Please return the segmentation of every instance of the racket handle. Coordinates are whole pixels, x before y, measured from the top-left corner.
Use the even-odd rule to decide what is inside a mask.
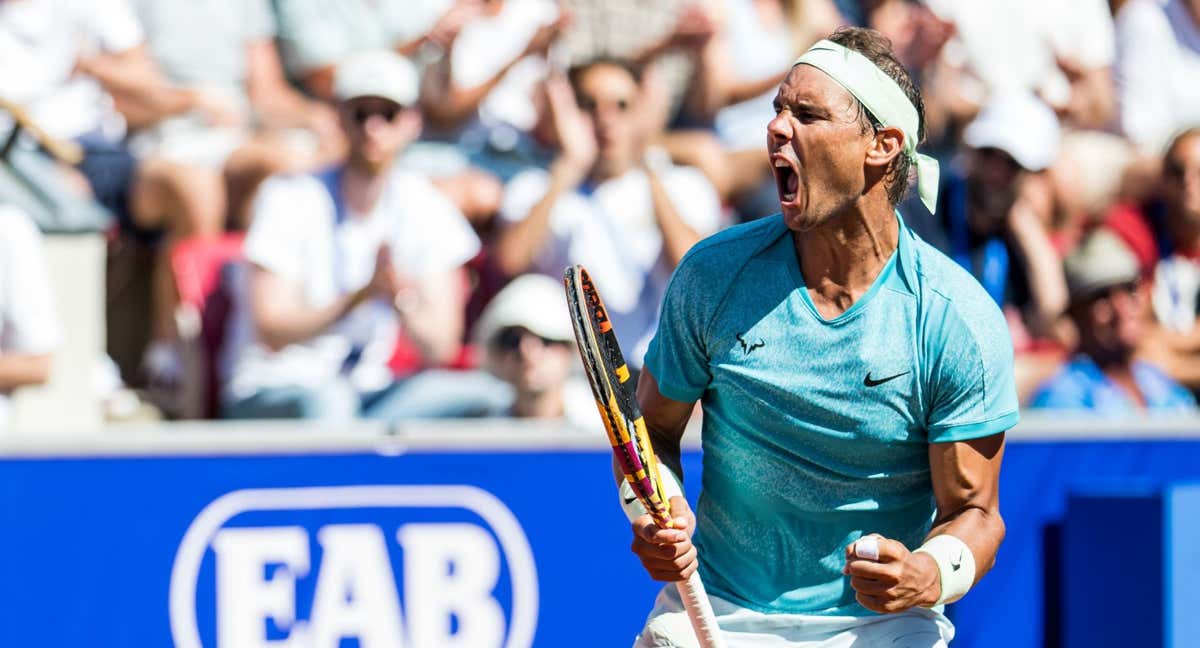
[[[679,581],[675,584],[701,648],[725,648],[726,644],[720,634],[720,630],[718,625],[699,573],[695,572],[685,581]]]

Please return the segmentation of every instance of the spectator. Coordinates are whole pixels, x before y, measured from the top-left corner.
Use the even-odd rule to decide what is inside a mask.
[[[1129,0],[1116,15],[1116,35],[1118,58],[1116,66],[1122,131],[1146,153],[1157,156],[1172,137],[1180,130],[1200,123],[1200,0]]]
[[[142,27],[127,0],[11,0],[0,3],[0,87],[9,99],[27,107],[35,122],[56,138],[75,140],[83,146],[84,159],[70,177],[80,176],[95,198],[116,216],[124,229],[152,240],[165,230],[167,237],[155,265],[152,337],[161,343],[148,348],[145,364],[150,374],[177,373],[178,363],[169,352],[169,341],[175,337],[173,313],[177,301],[167,261],[171,245],[181,237],[214,235],[224,226],[223,191],[213,185],[213,178],[197,169],[156,156],[136,158],[123,142],[127,118],[134,121],[196,110],[217,121],[221,106],[208,92],[176,87],[166,81],[147,54]]]
[[[721,208],[712,185],[696,169],[674,166],[644,146],[648,133],[640,132],[643,122],[638,113],[638,76],[627,64],[614,60],[598,60],[572,69],[568,78],[554,77],[547,80],[547,97],[561,152],[548,171],[537,169],[523,172],[509,182],[500,217],[507,223],[497,239],[493,256],[500,270],[511,277],[532,270],[557,278],[567,264],[584,263],[602,290],[628,360],[638,367],[656,327],[658,308],[671,272],[694,242],[718,229]]]
[[[1200,327],[1196,326],[1200,309],[1200,126],[1183,132],[1172,141],[1162,162],[1161,193],[1161,215],[1166,235],[1164,243],[1169,255],[1157,261],[1152,270],[1153,280],[1151,298],[1153,313],[1158,325],[1143,345],[1145,355],[1164,368],[1173,378],[1194,389],[1200,388]],[[1130,210],[1129,223],[1139,223],[1148,231],[1138,212]],[[1139,240],[1152,239],[1147,232]]]
[[[597,425],[595,401],[578,372],[578,354],[561,282],[545,276],[532,274],[519,277],[507,285],[488,305],[474,329],[478,348],[485,350],[487,368],[511,389],[511,397],[489,415],[541,419],[564,419],[578,427],[592,429]]]
[[[6,428],[9,416],[7,399],[15,388],[46,383],[50,373],[52,356],[59,339],[59,328],[51,303],[51,292],[43,252],[41,234],[24,212],[10,206],[0,205],[0,432]]]
[[[348,163],[317,175],[291,175],[268,178],[256,197],[244,251],[250,267],[248,304],[242,304],[232,343],[231,379],[226,388],[226,416],[344,419],[357,415],[392,420],[411,413],[404,398],[422,384],[421,374],[397,382],[387,366],[400,328],[416,345],[429,365],[445,364],[457,355],[462,337],[466,281],[462,265],[477,253],[480,244],[460,212],[421,175],[396,166],[396,156],[419,135],[421,120],[416,104],[419,83],[416,68],[392,51],[359,52],[338,67],[334,82],[334,96],[350,150]]]
[[[547,70],[546,53],[567,20],[552,0],[489,0],[482,3],[482,11],[466,20],[457,37],[450,42],[446,55],[438,59],[429,69],[422,104],[430,120],[446,135],[457,134],[468,128],[505,126],[523,132],[530,131],[537,116],[531,99],[534,85],[545,77]]]
[[[641,127],[655,136],[650,143],[665,150],[676,163],[696,168],[706,175],[723,201],[729,199],[739,189],[735,185],[743,176],[710,129],[714,112],[722,107],[727,85],[733,82],[718,59],[726,54],[726,48],[716,43],[723,13],[721,3],[702,3],[691,0],[663,0],[653,14],[644,11],[637,1],[574,0],[570,6],[587,18],[587,24],[569,33],[566,40],[577,60],[608,58],[628,60],[640,73],[639,115],[647,122]],[[755,44],[758,49],[774,50],[769,42],[764,49],[764,39]],[[761,58],[772,58],[772,51]],[[750,176],[758,165],[751,165]]]
[[[402,2],[379,2],[372,0],[277,0],[282,50],[290,70],[312,94],[324,98],[332,97],[334,68],[339,62],[357,51],[387,49],[430,63],[443,60],[466,23],[481,12],[485,3],[480,0],[413,0]],[[418,144],[406,148],[406,163],[431,174],[437,187],[449,196],[473,224],[482,227],[488,223],[499,207],[502,187],[499,181],[488,172],[469,166],[467,156],[451,146]]]
[[[302,170],[316,167],[341,157],[343,150],[335,113],[328,105],[303,98],[286,81],[274,43],[275,25],[269,0],[227,0],[199,3],[188,0],[134,0],[134,5],[147,32],[149,52],[173,85],[206,92],[222,104],[220,121],[214,124],[198,111],[170,116],[138,129],[132,147],[182,162],[200,166],[219,176],[223,169],[234,187],[242,190],[230,198],[246,198],[265,176],[292,168]],[[230,211],[241,214],[235,205]]]
[[[1017,350],[1028,350],[1034,339],[1061,339],[1057,324],[1068,298],[1059,255],[1047,231],[1053,209],[1053,192],[1046,172],[1058,154],[1059,127],[1054,114],[1044,103],[1024,93],[991,101],[965,130],[964,139],[970,149],[965,156],[965,175],[948,168],[939,200],[938,214],[945,224],[951,257],[975,276],[998,304],[1006,311]],[[919,209],[911,203],[905,209]]]
[[[955,0],[926,0],[926,4],[940,17],[954,24],[955,35],[942,51],[936,77],[929,79],[930,93],[926,100],[937,122],[965,123],[994,97],[1018,93],[1034,93],[1053,108],[1067,126],[1088,129],[1108,127],[1116,108],[1112,69],[1115,57],[1112,18],[1105,0],[1015,0],[1007,2],[959,2]]]
[[[652,144],[665,149],[675,163],[696,168],[704,174],[725,200],[738,190],[736,183],[748,176],[756,176],[757,165],[752,165],[749,173],[740,173],[735,160],[728,159],[720,141],[709,132],[696,127],[710,127],[716,99],[716,84],[710,82],[709,63],[715,49],[712,45],[719,26],[722,3],[691,0],[656,0],[653,11],[647,11],[644,0],[563,0],[573,19],[561,41],[573,62],[601,59],[629,60],[640,72],[642,91],[638,101],[640,117],[646,121],[645,132],[653,134]],[[800,0],[804,2],[821,2],[825,0]],[[668,130],[669,125],[681,130]]]
[[[1152,303],[1157,320],[1167,329],[1183,337],[1194,339],[1189,346],[1183,339],[1175,342],[1200,352],[1200,332],[1197,328],[1197,315],[1200,311],[1200,214],[1200,128],[1193,128],[1179,135],[1169,146],[1163,161],[1162,190],[1167,232],[1172,253],[1155,267]]]
[[[1068,257],[1065,264],[1070,290],[1069,317],[1079,332],[1075,357],[1033,395],[1031,406],[1037,408],[1087,410],[1105,415],[1129,414],[1144,410],[1181,413],[1193,411],[1197,405],[1192,394],[1152,364],[1135,358],[1135,351],[1144,333],[1145,298],[1139,277],[1137,260],[1116,235],[1102,229],[1088,236],[1077,250]]]
[[[530,132],[535,128],[539,113],[535,100],[536,89],[546,76],[549,66],[549,51],[569,19],[553,0],[490,0],[482,3],[482,11],[466,21],[457,37],[450,42],[446,54],[427,66],[422,93],[422,106],[432,128],[425,139],[453,143],[465,166],[468,162],[505,181],[523,169],[539,162],[539,149]],[[424,143],[426,151],[437,152],[436,144]]]

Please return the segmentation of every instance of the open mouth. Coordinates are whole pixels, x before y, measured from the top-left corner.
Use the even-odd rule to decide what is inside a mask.
[[[794,164],[783,156],[777,155],[773,157],[773,167],[779,195],[783,203],[791,203],[795,201],[799,186],[799,174]]]

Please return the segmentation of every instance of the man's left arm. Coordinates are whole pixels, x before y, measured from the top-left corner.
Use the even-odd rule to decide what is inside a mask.
[[[911,551],[899,541],[872,535],[848,546],[845,573],[849,575],[859,603],[872,611],[883,613],[899,612],[917,606],[928,607],[957,600],[991,568],[1006,531],[998,506],[998,481],[1005,440],[1002,433],[975,439],[929,444],[932,485],[937,506],[937,517],[921,548]]]

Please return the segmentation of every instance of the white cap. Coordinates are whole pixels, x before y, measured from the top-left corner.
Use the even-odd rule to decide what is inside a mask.
[[[1040,171],[1049,167],[1058,158],[1061,135],[1058,119],[1052,109],[1041,100],[1029,93],[1014,93],[989,100],[977,116],[965,129],[963,137],[966,144],[974,149],[989,148],[1000,149],[1009,155],[1025,170]]]
[[[410,106],[416,103],[419,92],[419,75],[414,65],[405,58],[389,50],[370,50],[351,54],[336,67],[333,89],[334,98],[340,102],[362,97],[379,97],[391,100],[403,106]]]
[[[515,279],[496,295],[484,310],[475,326],[475,342],[482,347],[486,346],[499,331],[507,327],[520,326],[544,338],[561,341],[574,341],[574,333],[569,314],[563,284],[544,275],[526,274]]]
[[[1139,267],[1137,258],[1121,238],[1108,229],[1102,228],[1091,232],[1064,261],[1064,270],[1071,302],[1079,302],[1085,300],[1106,288],[1131,282],[1139,278]]]

